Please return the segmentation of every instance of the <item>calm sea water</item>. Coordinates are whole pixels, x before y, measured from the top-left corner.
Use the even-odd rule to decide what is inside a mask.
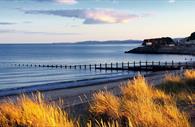
[[[0,89],[11,88],[26,86],[45,84],[49,83],[58,82],[62,82],[82,80],[89,79],[106,78],[114,76],[120,76],[128,74],[131,76],[135,73],[131,72],[123,71],[125,72],[117,71],[102,71],[78,70],[55,68],[46,68],[24,67],[16,67],[12,65],[16,63],[21,64],[62,64],[66,65],[77,64],[92,64],[103,63],[120,62],[147,61],[183,61],[195,60],[195,57],[191,56],[183,55],[155,55],[133,54],[126,54],[123,52],[141,45],[139,44],[71,44],[36,44],[32,44],[28,45],[22,44],[12,44],[10,45],[0,45]]]

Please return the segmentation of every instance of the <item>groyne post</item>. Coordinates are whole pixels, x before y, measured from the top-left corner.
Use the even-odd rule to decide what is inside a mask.
[[[133,64],[134,70],[135,68],[135,62],[134,60]]]
[[[172,59],[172,65],[171,67],[173,70],[174,66],[174,61]]]
[[[85,68],[86,70],[86,65],[84,66]]]
[[[140,68],[141,70],[141,60],[139,63]]]
[[[91,63],[89,66],[89,67],[91,71]]]
[[[146,65],[146,70],[147,68],[147,60],[145,64],[146,64],[145,67]]]
[[[118,63],[117,61],[116,65],[117,71],[118,69]]]

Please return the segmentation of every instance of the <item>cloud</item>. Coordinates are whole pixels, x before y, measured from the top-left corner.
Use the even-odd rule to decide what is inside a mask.
[[[168,0],[169,3],[175,3],[177,1],[175,0]]]
[[[28,24],[32,23],[32,21],[23,21],[24,24]]]
[[[62,36],[67,35],[76,35],[80,33],[63,33],[49,32],[41,32],[27,31],[22,30],[8,29],[0,29],[0,33],[9,33],[24,34],[34,34],[49,35],[64,35]]]
[[[76,0],[3,0],[6,1],[12,1],[25,2],[31,1],[40,2],[53,2],[57,3],[71,5],[76,4],[79,2]]]
[[[63,4],[67,4],[72,5],[73,4],[77,4],[79,2],[76,0],[54,0],[57,2]]]
[[[17,23],[9,22],[0,22],[0,25],[13,25]]]
[[[119,23],[126,23],[133,19],[140,17],[142,17],[141,16],[134,14],[130,14],[126,12],[116,11],[117,10],[103,9],[73,9],[69,10],[24,10],[24,13],[27,14],[37,14],[52,15],[71,18],[76,18],[84,20],[83,23],[86,24],[102,24]]]

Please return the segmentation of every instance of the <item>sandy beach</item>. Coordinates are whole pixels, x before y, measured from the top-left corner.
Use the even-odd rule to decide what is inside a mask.
[[[95,92],[102,90],[112,91],[115,95],[120,95],[120,86],[125,84],[130,80],[134,78],[130,77],[122,77],[124,78],[112,79],[108,79],[103,81],[99,81],[93,82],[95,81],[89,82],[87,84],[77,87],[68,88],[64,88],[49,90],[50,89],[42,91],[41,92],[41,93],[45,98],[46,101],[50,103],[53,102],[58,102],[59,100],[63,100],[64,105],[63,108],[76,105],[84,103],[91,101],[92,97],[92,94]],[[168,72],[164,71],[165,72],[155,72],[143,75],[145,76],[145,77],[148,81],[149,82],[153,84],[158,84]],[[21,93],[17,94],[12,95],[12,94],[4,96],[1,97],[1,101],[7,100],[7,98],[14,99],[18,97],[18,95],[21,95]],[[26,94],[30,96],[32,95],[32,92],[25,93],[24,91],[24,94]],[[176,73],[176,71],[169,71],[169,73]],[[75,84],[79,84],[79,82],[75,82]],[[36,93],[36,91],[40,91],[38,90],[37,90],[33,92]],[[11,93],[11,91],[7,92],[10,93]],[[25,89],[22,90],[25,91]]]

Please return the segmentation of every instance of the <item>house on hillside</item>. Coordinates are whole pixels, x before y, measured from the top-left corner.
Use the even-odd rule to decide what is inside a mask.
[[[195,32],[193,32],[186,40],[185,44],[191,45],[195,45]]]
[[[168,37],[164,37],[160,38],[156,38],[150,39],[145,39],[142,44],[144,46],[156,47],[167,46],[175,46],[175,43],[172,38]]]

